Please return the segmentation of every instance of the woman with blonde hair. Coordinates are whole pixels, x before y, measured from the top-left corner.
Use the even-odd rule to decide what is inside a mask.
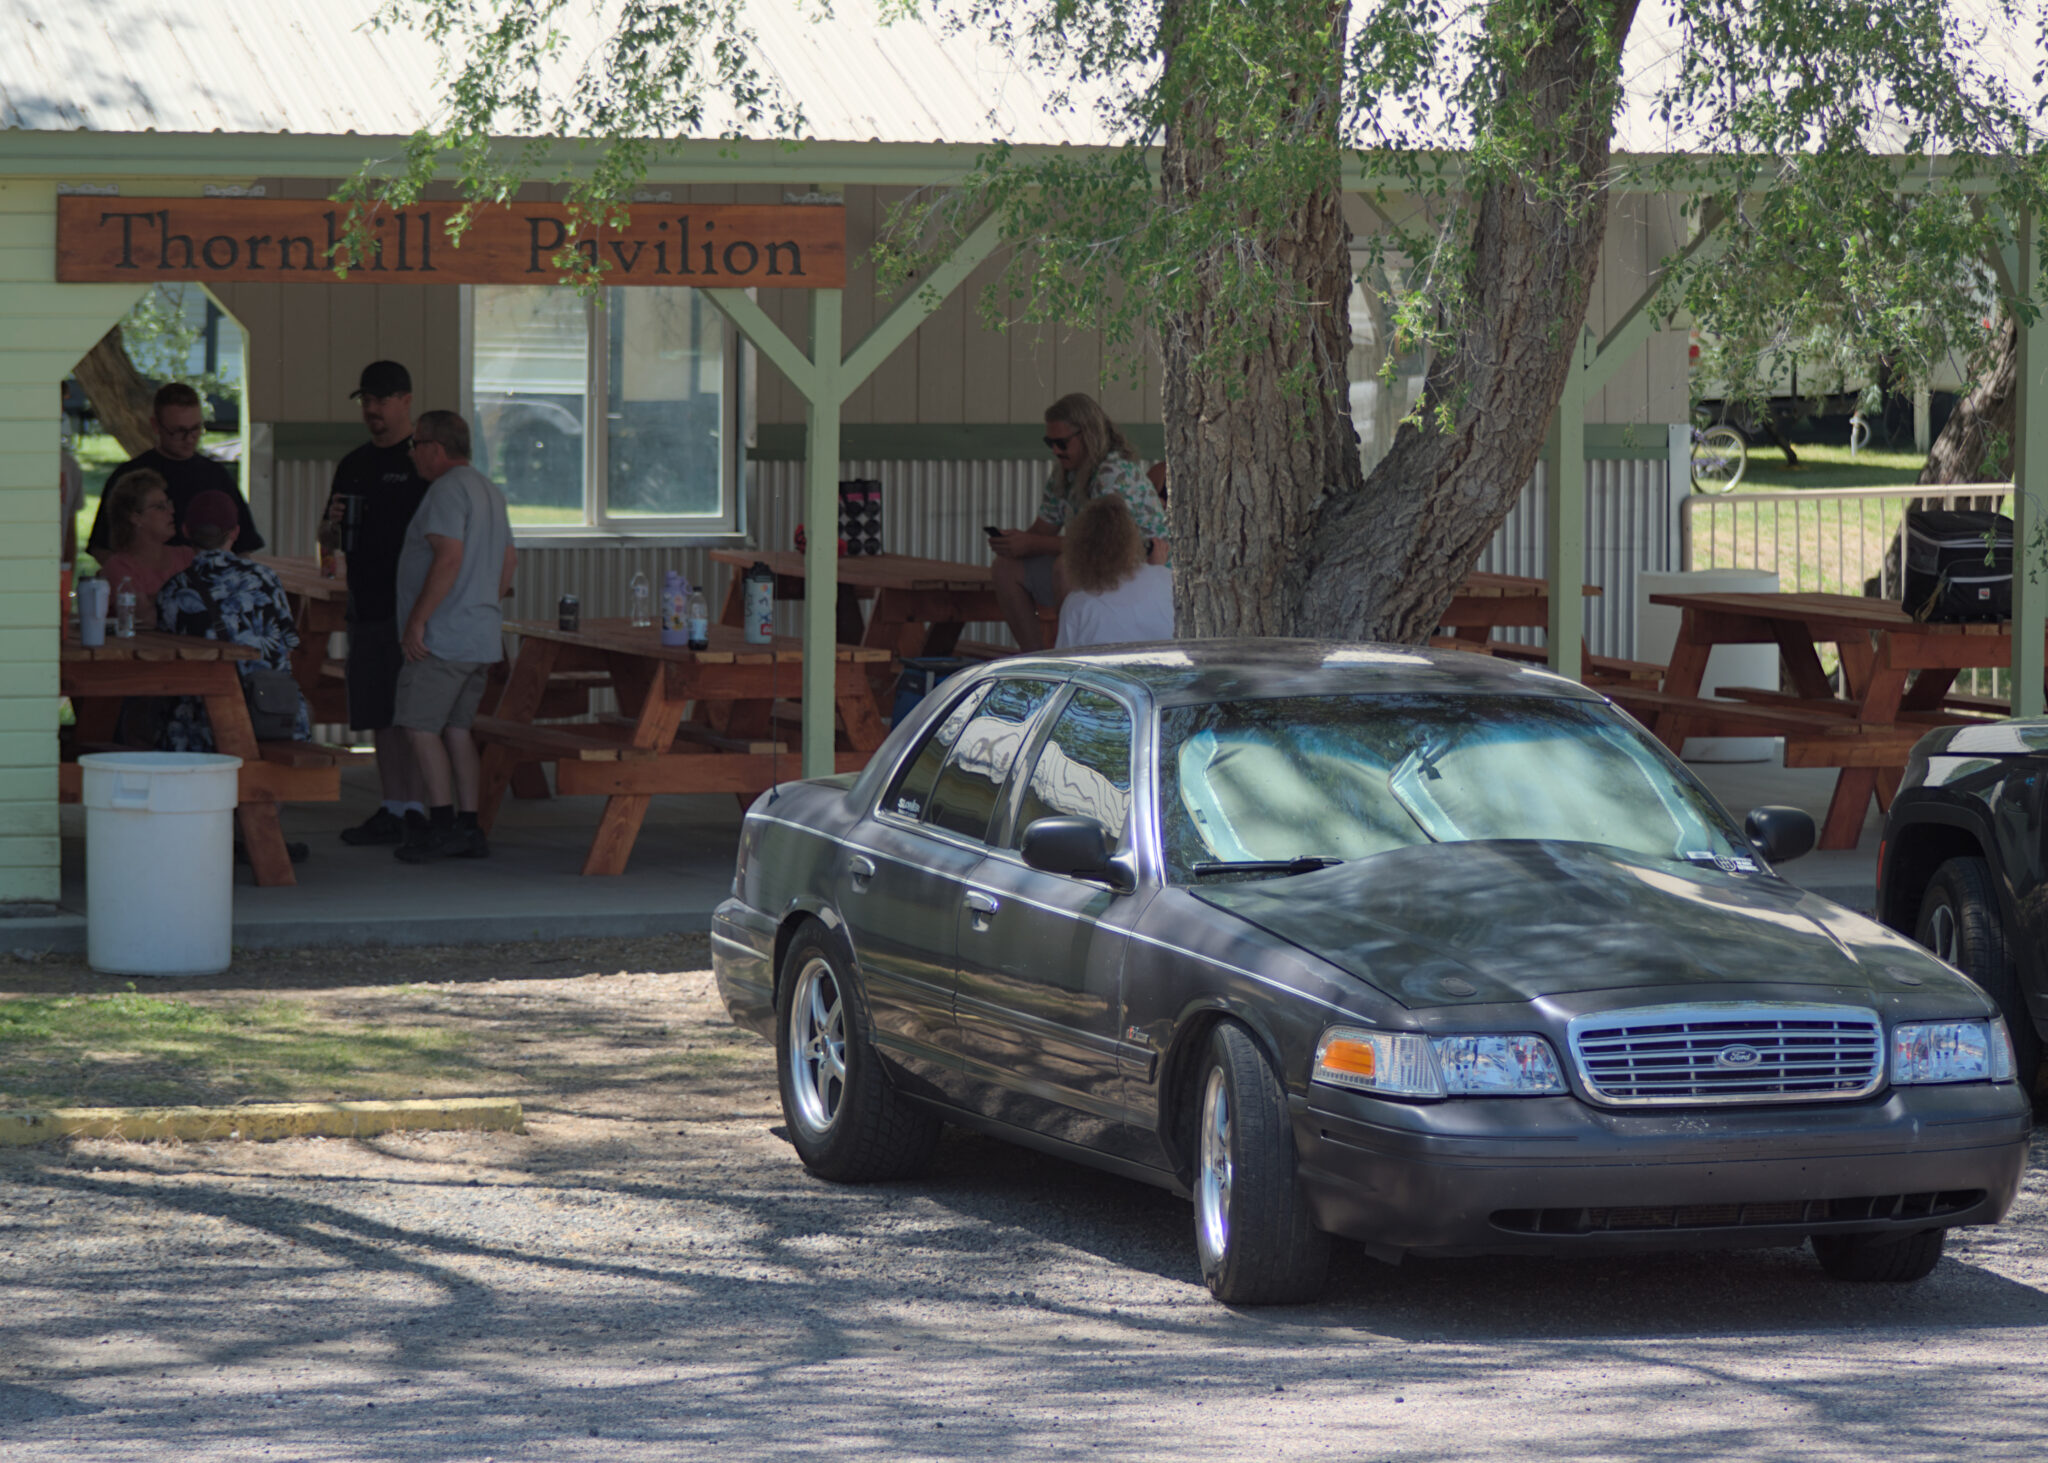
[[[121,476],[107,489],[104,511],[111,551],[100,563],[101,577],[106,580],[113,595],[126,578],[135,595],[137,627],[148,630],[157,624],[156,598],[164,583],[190,566],[196,553],[190,546],[173,546],[170,541],[179,533],[166,480],[154,470],[142,469]]]
[[[1172,571],[1163,564],[1146,562],[1145,540],[1123,498],[1107,494],[1089,501],[1075,516],[1062,540],[1061,565],[1068,589],[1060,608],[1056,648],[1173,639]]]
[[[1038,607],[1059,608],[1068,592],[1059,564],[1064,532],[1084,505],[1108,496],[1123,502],[1154,565],[1166,562],[1168,525],[1164,505],[1135,449],[1093,397],[1078,392],[1060,398],[1045,410],[1045,443],[1057,463],[1041,495],[1036,520],[1025,530],[990,530],[995,594],[1019,646],[1028,652],[1043,647]]]

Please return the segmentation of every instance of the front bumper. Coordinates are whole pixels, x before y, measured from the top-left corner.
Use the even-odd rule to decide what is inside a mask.
[[[2017,1084],[1895,1088],[1863,1102],[1735,1109],[1606,1112],[1572,1098],[1464,1100],[1411,1105],[1320,1089],[1292,1102],[1302,1179],[1323,1229],[1363,1241],[1381,1254],[1569,1253],[1797,1243],[1810,1233],[1900,1231],[1996,1222],[2010,1206],[2022,1177],[2031,1125],[2030,1106]]]

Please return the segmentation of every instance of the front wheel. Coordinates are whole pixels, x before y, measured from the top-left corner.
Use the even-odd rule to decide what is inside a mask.
[[[2032,1094],[2041,1057],[2041,1041],[2019,986],[2015,962],[2006,937],[1990,866],[1982,857],[1966,856],[1946,860],[1935,871],[1923,892],[1915,938],[1941,959],[1958,968],[1988,994],[2003,1014],[2014,1047],[2018,1079],[2027,1093]]]
[[[1725,493],[1732,490],[1742,479],[1746,470],[1747,451],[1745,439],[1739,431],[1727,425],[1719,425],[1694,434],[1691,463],[1691,477],[1694,488],[1707,493]]]
[[[1813,1235],[1810,1242],[1824,1271],[1833,1279],[1856,1282],[1905,1283],[1923,1279],[1934,1269],[1942,1255],[1948,1230],[1938,1228],[1901,1237],[1879,1234]]]
[[[824,926],[811,921],[791,940],[777,984],[778,1088],[790,1139],[805,1167],[816,1176],[840,1182],[869,1182],[915,1176],[928,1165],[941,1126],[937,1117],[907,1101],[890,1086],[871,1042],[850,973],[850,962]]]
[[[1326,1277],[1329,1237],[1316,1226],[1298,1180],[1295,1148],[1284,1086],[1248,1031],[1232,1021],[1215,1028],[1199,1076],[1194,1195],[1197,1248],[1204,1280],[1217,1299],[1232,1304],[1286,1304],[1312,1299]]]

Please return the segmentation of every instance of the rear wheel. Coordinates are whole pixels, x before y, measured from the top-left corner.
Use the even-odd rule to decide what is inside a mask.
[[[1283,1084],[1248,1031],[1232,1021],[1215,1028],[1198,1079],[1194,1198],[1197,1249],[1205,1282],[1220,1301],[1245,1305],[1297,1303],[1312,1298],[1326,1277],[1329,1237],[1316,1227],[1298,1180],[1293,1134]]]
[[[928,1165],[941,1125],[937,1117],[907,1101],[890,1086],[873,1048],[845,954],[829,931],[814,921],[806,924],[790,943],[777,984],[778,1084],[786,1126],[804,1167],[820,1177],[841,1182],[868,1182],[914,1176]]]
[[[1732,490],[1742,479],[1746,470],[1747,451],[1745,439],[1739,431],[1727,424],[1696,431],[1692,447],[1691,476],[1694,488],[1707,493],[1724,493]]]
[[[1964,972],[1996,1002],[2005,1020],[2014,1045],[2018,1076],[2025,1091],[2033,1093],[2041,1056],[2041,1041],[2019,987],[2014,959],[2007,941],[1988,862],[1978,856],[1950,858],[1937,868],[1922,896],[1916,939],[1939,957]]]
[[[1811,1244],[1824,1271],[1833,1279],[1857,1282],[1898,1283],[1917,1281],[1929,1275],[1943,1254],[1947,1230],[1935,1229],[1900,1237],[1880,1234],[1812,1235]]]

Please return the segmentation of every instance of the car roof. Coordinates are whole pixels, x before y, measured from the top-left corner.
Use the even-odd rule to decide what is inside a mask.
[[[1550,696],[1566,699],[1601,700],[1599,693],[1546,670],[1465,651],[1440,651],[1409,646],[1327,640],[1242,638],[1133,644],[1009,658],[998,663],[1005,676],[1050,667],[1143,688],[1159,706],[1304,695],[1363,694],[1486,694]]]

